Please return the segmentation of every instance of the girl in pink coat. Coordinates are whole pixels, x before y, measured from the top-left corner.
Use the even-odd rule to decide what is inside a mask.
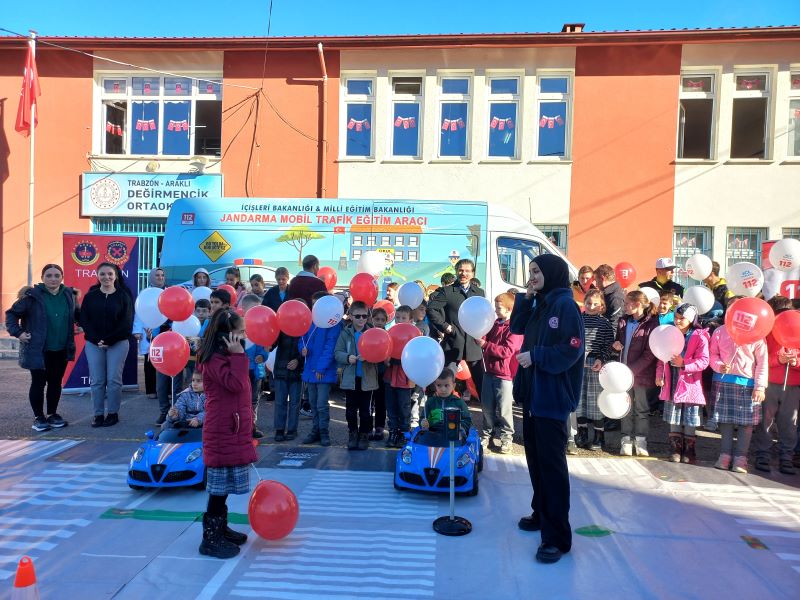
[[[664,401],[663,418],[670,425],[669,441],[671,450],[670,461],[696,464],[696,429],[700,424],[700,407],[706,404],[702,386],[702,372],[709,366],[709,336],[707,330],[699,327],[697,307],[685,302],[676,308],[674,315],[674,325],[685,335],[685,344],[682,353],[672,358],[669,363],[659,362],[657,367],[656,380],[661,389],[659,398]]]

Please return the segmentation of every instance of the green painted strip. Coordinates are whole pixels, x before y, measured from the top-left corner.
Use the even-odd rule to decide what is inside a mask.
[[[111,508],[101,515],[101,519],[133,519],[138,520],[161,521],[183,522],[188,521],[198,521],[202,519],[203,512],[181,512],[177,511],[125,509]],[[229,513],[228,518],[230,523],[239,524],[249,524],[248,515],[240,513]]]
[[[767,550],[768,548],[759,538],[752,536],[740,536],[742,540],[746,542],[750,548],[760,550]]]
[[[613,531],[602,527],[597,525],[592,525],[588,526],[582,527],[576,529],[575,532],[580,535],[588,537],[602,537],[610,535],[614,532]]]

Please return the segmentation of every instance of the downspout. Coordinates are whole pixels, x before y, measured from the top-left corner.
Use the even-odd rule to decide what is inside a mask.
[[[319,151],[319,159],[320,163],[319,167],[320,179],[319,184],[318,197],[323,198],[327,196],[326,180],[327,166],[327,128],[328,106],[328,79],[322,43],[318,43],[317,47],[320,64],[322,72],[322,90],[321,117],[321,131]]]

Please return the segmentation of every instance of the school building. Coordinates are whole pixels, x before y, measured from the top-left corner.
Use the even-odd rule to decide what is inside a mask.
[[[61,232],[130,232],[139,236],[142,274],[157,263],[169,201],[181,192],[239,197],[311,197],[486,200],[508,206],[549,234],[576,265],[630,261],[642,280],[652,277],[655,258],[672,254],[678,262],[700,250],[724,265],[743,260],[761,262],[761,241],[800,234],[800,27],[588,32],[578,23],[553,33],[264,38],[37,38],[36,55],[41,88],[36,132],[35,277],[43,263],[62,261]],[[0,39],[0,285],[4,310],[26,280],[28,214],[29,140],[13,130],[27,48],[24,38]],[[410,248],[415,232],[403,232]],[[353,248],[369,241],[353,237]]]

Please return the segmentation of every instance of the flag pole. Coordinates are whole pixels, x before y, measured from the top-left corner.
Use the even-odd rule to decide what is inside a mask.
[[[35,139],[36,101],[31,104],[31,115],[29,128],[30,136],[30,177],[29,184],[28,237],[28,257],[27,286],[33,286],[33,263],[34,241],[34,173]],[[30,38],[28,42],[30,49],[35,60],[36,41],[36,31],[30,30]]]

